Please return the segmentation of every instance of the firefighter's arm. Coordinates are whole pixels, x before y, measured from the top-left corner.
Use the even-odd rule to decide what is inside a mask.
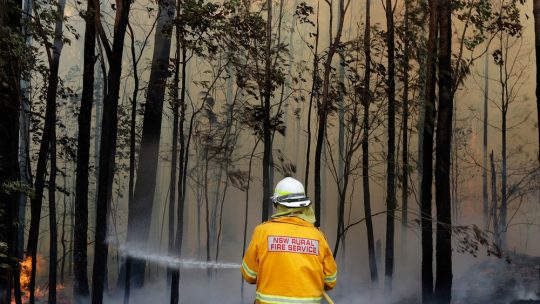
[[[334,288],[337,282],[337,266],[333,256],[332,252],[327,243],[324,238],[324,256],[323,261],[324,283],[324,290],[330,290]]]
[[[243,277],[247,282],[251,284],[255,284],[257,280],[258,270],[259,266],[258,259],[258,241],[257,243],[258,237],[257,229],[256,227],[253,233],[252,238],[245,254],[243,258],[242,264],[241,271]]]

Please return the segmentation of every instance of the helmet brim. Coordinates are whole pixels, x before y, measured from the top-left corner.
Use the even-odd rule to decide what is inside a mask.
[[[311,202],[309,199],[307,199],[302,201],[286,202],[287,201],[279,202],[280,201],[276,202],[278,204],[284,206],[288,208],[298,208],[310,206]]]

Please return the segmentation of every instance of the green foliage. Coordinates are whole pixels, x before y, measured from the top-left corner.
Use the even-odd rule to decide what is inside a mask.
[[[187,0],[182,2],[182,8],[175,21],[175,24],[180,32],[182,46],[193,52],[195,54],[202,57],[215,55],[218,51],[223,42],[223,36],[226,31],[228,18],[231,14],[235,4],[229,2],[223,3],[213,3],[200,0]]]
[[[21,181],[8,181],[2,185],[1,190],[4,193],[9,195],[17,193],[23,193],[27,196],[29,197],[33,197],[34,195],[34,189],[28,184]]]
[[[253,134],[262,140],[263,136],[263,127],[262,122],[264,115],[264,110],[263,106],[259,105],[251,105],[247,104],[243,110],[243,115],[241,115],[242,123],[248,126],[253,130]],[[281,111],[270,118],[270,129],[272,132],[276,131],[283,135],[285,134],[285,128],[283,125],[283,112]]]
[[[489,44],[496,35],[503,34],[507,34],[513,37],[522,35],[523,30],[523,26],[520,19],[521,15],[520,6],[524,4],[523,0],[498,0],[497,2],[489,0],[458,0],[452,2],[452,8],[454,17],[461,22],[457,37],[459,41],[467,51],[473,54],[476,49],[485,43]],[[459,48],[458,52],[453,55],[453,59],[454,77],[455,81],[454,90],[456,90],[458,85],[463,85],[466,78],[470,73],[475,60],[480,57],[472,55],[468,58],[464,58],[463,49]],[[501,58],[495,58],[496,62]]]
[[[311,15],[314,14],[314,8],[306,3],[307,2],[301,2],[296,8],[295,15],[298,19],[298,23],[301,24],[309,24],[315,27],[315,24],[310,18]]]

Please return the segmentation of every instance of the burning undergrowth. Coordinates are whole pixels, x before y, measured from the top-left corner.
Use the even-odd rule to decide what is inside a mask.
[[[19,262],[20,268],[20,284],[22,296],[22,303],[28,303],[30,296],[30,278],[32,270],[32,261],[31,256],[27,256]],[[49,289],[48,284],[36,284],[34,295],[37,303],[46,303],[48,299],[48,291]],[[57,303],[72,303],[64,294],[65,287],[61,284],[57,284],[56,288],[57,292]],[[36,272],[38,276],[44,267],[45,261],[42,256],[38,255],[36,263]],[[12,298],[11,304],[17,303],[13,297]]]

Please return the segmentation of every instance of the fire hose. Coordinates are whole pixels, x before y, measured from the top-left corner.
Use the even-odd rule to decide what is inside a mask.
[[[326,300],[328,304],[334,304],[334,303],[327,293],[325,292],[323,292],[323,296],[325,300]]]

